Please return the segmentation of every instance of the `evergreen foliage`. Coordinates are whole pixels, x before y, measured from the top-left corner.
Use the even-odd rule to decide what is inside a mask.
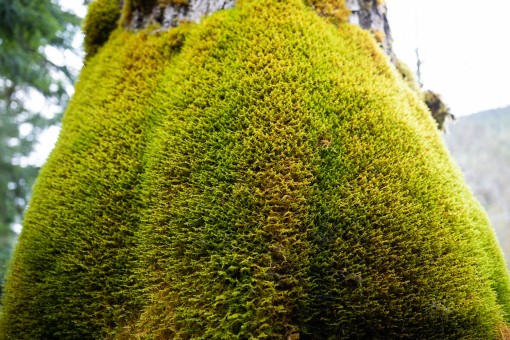
[[[264,339],[328,338],[491,339],[501,338],[510,313],[509,282],[501,252],[486,217],[449,156],[427,108],[394,71],[370,34],[347,24],[332,25],[299,0],[245,0],[235,9],[216,13],[198,25],[184,25],[164,33],[153,31],[134,33],[118,28],[88,61],[65,117],[59,143],[39,176],[10,274],[0,332],[5,339],[63,338],[68,339],[131,338]]]
[[[54,122],[25,107],[26,98],[33,91],[39,92],[54,104],[61,105],[66,101],[67,95],[63,79],[71,79],[72,75],[66,68],[55,64],[47,58],[44,49],[48,47],[59,49],[70,48],[70,42],[77,28],[78,18],[72,14],[64,11],[55,3],[49,0],[31,1],[0,0],[0,286],[3,281],[6,264],[9,258],[14,236],[11,228],[15,223],[19,223],[32,185],[39,168],[22,161],[31,153],[38,132]],[[24,130],[19,130],[22,125]]]

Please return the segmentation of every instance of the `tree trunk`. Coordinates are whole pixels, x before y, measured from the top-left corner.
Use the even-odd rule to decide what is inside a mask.
[[[235,6],[235,0],[190,0],[184,3],[181,1],[169,1],[166,5],[159,1],[152,1],[151,5],[149,0],[143,3],[132,1],[128,3],[129,9],[126,24],[130,29],[137,30],[144,28],[152,24],[158,24],[164,29],[177,26],[183,21],[201,22],[200,19],[217,11],[231,8]],[[392,40],[391,33],[387,17],[387,7],[383,0],[345,0],[345,6],[350,10],[349,23],[359,26],[366,30],[369,30],[376,38],[387,55],[389,55],[392,62],[395,62],[395,56],[392,49]],[[317,8],[314,4],[330,5],[338,1],[309,1],[312,5],[310,6]]]

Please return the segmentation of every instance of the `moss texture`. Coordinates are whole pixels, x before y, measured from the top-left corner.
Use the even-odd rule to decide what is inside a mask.
[[[336,25],[348,22],[351,13],[345,3],[345,0],[305,0],[305,3],[315,9],[316,12],[321,16],[325,18],[332,23]]]
[[[117,31],[85,67],[64,121],[61,136],[36,185],[7,282],[0,333],[1,339],[89,339],[110,338],[175,339],[351,339],[355,338],[494,339],[506,335],[510,309],[509,282],[502,256],[484,212],[464,183],[459,169],[454,165],[423,102],[396,75],[370,34],[345,23],[336,27],[299,1],[245,0],[237,9],[215,13],[198,25],[177,28],[158,36]]]
[[[84,48],[86,55],[86,60],[97,53],[98,49],[106,43],[111,33],[117,26],[121,13],[119,0],[95,0],[90,3],[88,13],[84,21],[83,30],[85,35],[84,42]]]

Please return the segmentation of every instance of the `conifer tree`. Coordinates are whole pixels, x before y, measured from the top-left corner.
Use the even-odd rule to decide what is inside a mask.
[[[25,163],[34,146],[38,132],[55,122],[26,107],[25,103],[28,97],[35,92],[42,94],[51,104],[63,105],[67,98],[64,80],[72,80],[72,74],[64,67],[53,63],[46,55],[44,48],[69,49],[71,40],[77,30],[78,18],[73,14],[63,11],[57,3],[48,0],[40,1],[22,1],[0,0],[0,286],[3,279],[6,265],[9,258],[14,237],[13,224],[19,223],[32,185],[38,170],[36,166]]]
[[[202,339],[395,339],[496,339],[505,337],[510,309],[509,280],[501,253],[486,216],[464,182],[460,170],[453,164],[427,107],[390,62],[379,46],[384,37],[351,24],[351,1],[255,0],[233,1],[124,1],[122,11],[117,0],[92,1],[85,24],[87,61],[65,116],[59,141],[36,184],[6,288],[0,333],[7,339],[101,339],[105,338]]]

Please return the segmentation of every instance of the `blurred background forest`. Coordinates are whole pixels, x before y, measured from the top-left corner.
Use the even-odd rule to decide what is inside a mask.
[[[509,52],[497,50],[506,44],[495,44],[493,38],[504,39],[510,28],[493,16],[509,11],[493,9],[509,7],[505,0],[489,0],[482,9],[474,0],[453,0],[447,3],[436,0],[387,0],[388,13],[394,39],[396,54],[416,72],[418,50],[422,66],[420,80],[424,86],[442,94],[444,100],[457,118],[455,122],[448,122],[445,141],[466,176],[466,180],[488,213],[510,265],[510,135],[507,131],[510,126],[510,107],[495,109],[510,104],[510,89],[506,84],[510,77]],[[81,2],[66,0],[56,1],[0,0],[0,288],[3,281],[8,260],[21,227],[22,214],[29,200],[30,192],[38,171],[57,138],[59,121],[66,104],[73,91],[73,84],[81,67],[81,45],[82,37],[79,27],[85,8]],[[481,18],[486,18],[487,23],[479,23],[476,34],[467,31]],[[458,12],[461,5],[465,12]]]

